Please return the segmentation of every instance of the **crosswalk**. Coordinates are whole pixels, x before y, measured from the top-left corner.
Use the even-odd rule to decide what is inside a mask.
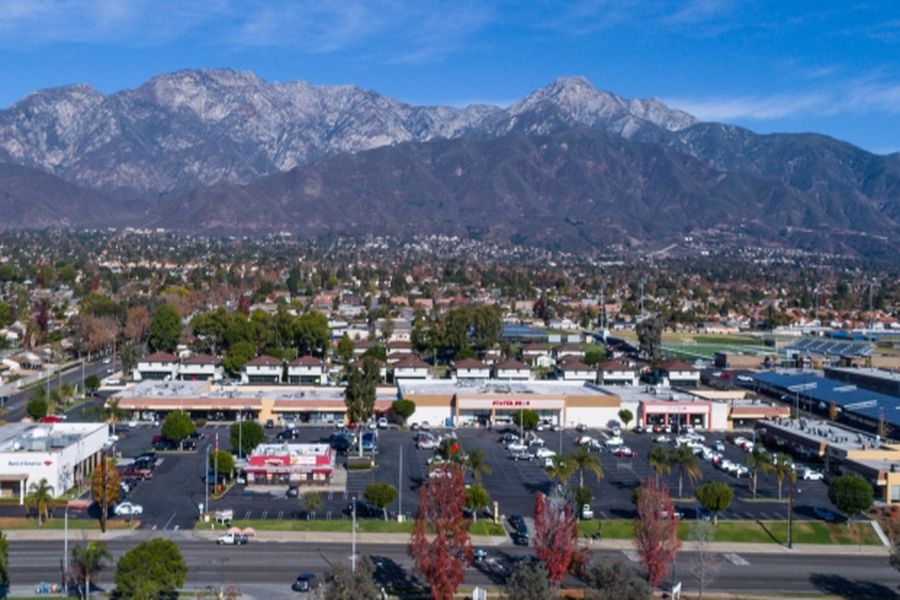
[[[724,558],[735,565],[740,566],[748,566],[750,565],[749,561],[735,553],[727,553],[723,554]]]

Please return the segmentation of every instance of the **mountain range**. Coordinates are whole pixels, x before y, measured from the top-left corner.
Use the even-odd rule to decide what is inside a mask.
[[[613,243],[641,247],[709,231],[745,243],[883,256],[900,254],[900,155],[879,156],[817,133],[760,135],[735,126],[702,122],[655,99],[627,99],[595,88],[583,77],[564,77],[505,108],[475,104],[466,108],[414,106],[351,85],[319,86],[304,82],[270,83],[248,72],[212,68],[157,76],[136,89],[105,95],[83,84],[37,91],[0,113],[0,227],[37,227],[133,224],[225,233],[257,233],[288,230],[302,234],[445,233],[587,251]]]

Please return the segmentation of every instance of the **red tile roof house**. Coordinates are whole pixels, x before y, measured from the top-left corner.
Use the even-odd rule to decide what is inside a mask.
[[[584,381],[595,382],[597,375],[596,369],[583,363],[579,360],[573,357],[567,357],[560,362],[557,367],[557,371],[561,379],[568,381]]]
[[[150,379],[155,380],[173,380],[177,378],[178,370],[178,357],[173,354],[162,352],[156,352],[139,359],[133,374],[133,378],[138,381]]]
[[[262,355],[250,361],[242,368],[242,383],[265,383],[276,384],[281,382],[284,368],[284,360],[266,355]]]
[[[288,383],[295,384],[314,384],[318,385],[323,383],[325,376],[325,365],[322,359],[308,355],[298,358],[288,363]]]
[[[670,361],[659,364],[657,368],[657,381],[661,383],[665,386],[688,386],[695,387],[699,385],[700,374],[698,369],[686,363],[679,361]]]
[[[393,378],[394,382],[406,379],[431,379],[430,365],[416,356],[406,356],[393,365]]]
[[[603,385],[626,385],[635,386],[639,385],[640,377],[640,369],[634,366],[630,366],[627,362],[614,359],[598,364],[598,382]]]
[[[467,358],[454,362],[454,372],[458,380],[484,380],[490,378],[491,371],[490,367],[478,360],[470,358]]]
[[[514,359],[508,359],[497,364],[494,368],[495,378],[509,380],[531,380],[531,372],[528,366]]]
[[[206,354],[197,354],[182,360],[178,370],[178,378],[183,381],[194,381],[221,380],[224,376],[220,360],[216,357]]]

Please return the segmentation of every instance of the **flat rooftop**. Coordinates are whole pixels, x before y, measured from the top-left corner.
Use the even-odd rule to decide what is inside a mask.
[[[777,421],[759,421],[760,426],[770,427],[776,430],[783,430],[815,443],[823,443],[847,451],[863,450],[883,447],[883,442],[879,442],[874,435],[860,433],[843,428],[832,422],[821,420],[803,418],[799,419],[781,419]]]
[[[260,400],[264,399],[279,400],[344,400],[344,388],[335,386],[317,386],[284,384],[264,385],[255,384],[247,385],[226,385],[214,384],[207,381],[168,381],[148,380],[116,393],[113,397],[125,400],[130,399],[148,399],[152,398],[167,399],[209,399]],[[392,387],[381,387],[376,390],[376,399],[383,400],[397,399],[396,389]]]
[[[874,368],[858,368],[836,367],[828,367],[828,371],[836,373],[840,373],[850,375],[859,375],[900,384],[900,372]]]
[[[605,388],[589,382],[553,380],[541,381],[489,380],[472,381],[448,379],[442,380],[405,380],[398,385],[402,396],[429,395],[462,395],[466,396],[508,394],[524,395],[528,394],[539,395],[554,395],[577,396],[595,395],[600,396],[614,396],[619,394],[617,389]]]
[[[76,443],[87,435],[108,426],[104,423],[10,423],[0,427],[0,452],[45,452],[60,451]]]

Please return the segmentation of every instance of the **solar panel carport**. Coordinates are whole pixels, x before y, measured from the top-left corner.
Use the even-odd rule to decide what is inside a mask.
[[[828,379],[809,373],[784,373],[773,371],[767,371],[753,374],[754,383],[762,391],[788,396],[793,399],[798,394],[802,404],[821,414],[827,414],[830,404],[834,403],[840,410],[844,421],[871,429],[878,427],[879,420],[883,417],[889,431],[895,436],[900,432],[900,399],[887,395],[858,388],[854,385]]]

